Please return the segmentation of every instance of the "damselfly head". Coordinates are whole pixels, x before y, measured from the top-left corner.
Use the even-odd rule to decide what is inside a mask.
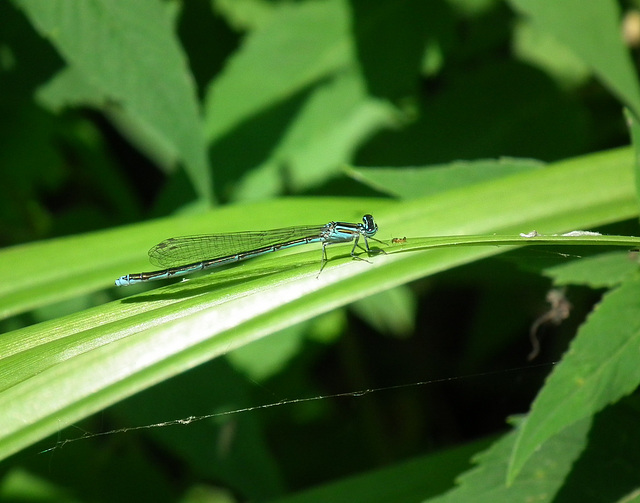
[[[369,237],[375,235],[378,229],[377,225],[374,221],[373,216],[369,214],[365,214],[363,217],[364,234]]]

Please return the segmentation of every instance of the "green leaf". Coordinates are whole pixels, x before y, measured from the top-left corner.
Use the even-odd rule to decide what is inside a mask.
[[[640,91],[638,87],[637,74],[627,49],[624,45],[620,31],[620,11],[617,3],[612,0],[604,0],[596,2],[585,2],[578,0],[568,0],[560,3],[531,0],[511,0],[510,2],[515,8],[528,17],[538,29],[547,31],[565,44],[586,63],[611,91],[640,118]]]
[[[306,324],[303,323],[292,327],[288,327],[273,334],[267,338],[259,339],[248,345],[238,348],[226,356],[229,362],[236,368],[255,381],[262,381],[280,372],[283,368],[299,351],[304,339]]]
[[[638,263],[629,252],[610,252],[591,257],[586,257],[568,263],[546,268],[543,274],[554,279],[554,285],[584,285],[595,288],[615,287],[638,271]]]
[[[476,246],[481,243],[521,245],[552,242],[583,243],[594,242],[627,245],[638,240],[606,236],[531,238],[515,236],[506,241],[492,233],[517,233],[534,227],[545,233],[588,227],[636,216],[638,208],[632,188],[630,151],[626,149],[571,160],[553,166],[402,203],[379,199],[314,198],[288,199],[225,208],[202,215],[176,217],[123,228],[0,250],[0,308],[5,315],[71,296],[111,286],[118,275],[147,268],[144,250],[170,235],[263,228],[337,220],[356,221],[365,213],[373,213],[380,227],[377,237],[388,242],[393,236],[410,236],[404,245],[372,243],[373,248],[384,248],[388,254],[372,255],[368,261],[354,261],[349,255],[351,244],[329,246],[329,262],[318,278],[319,249],[296,248],[247,262],[231,268],[4,334],[0,341],[0,410],[4,410],[0,431],[0,457],[4,457],[64,426],[167,378],[265,336],[351,302],[425,276],[507,250],[509,246]],[[472,231],[486,236],[465,237]],[[411,238],[422,235],[437,236],[432,238]],[[132,288],[121,293],[141,292]]]
[[[416,166],[448,162],[458,159],[482,159],[499,157],[508,154],[516,157],[552,160],[567,158],[584,152],[588,133],[588,114],[574,98],[561,91],[556,83],[537,69],[525,64],[493,59],[485,66],[463,65],[457,78],[446,79],[447,85],[438,88],[438,93],[427,93],[423,100],[417,104],[412,121],[401,130],[380,133],[358,153],[359,164],[371,166]]]
[[[265,0],[214,0],[215,10],[226,19],[229,24],[237,29],[249,29],[257,27],[268,22],[278,5]]]
[[[544,445],[533,456],[530,464],[518,476],[509,487],[505,486],[504,481],[507,465],[508,456],[516,440],[517,432],[512,432],[506,435],[487,450],[473,459],[478,466],[458,478],[459,487],[442,496],[428,500],[431,503],[475,502],[480,503],[509,503],[537,501],[550,501],[562,486],[571,469],[573,464],[587,445],[587,437],[592,419],[587,418],[573,425]]]
[[[3,478],[0,490],[0,496],[7,501],[18,501],[27,495],[34,500],[49,501],[56,501],[62,503],[72,503],[76,501],[72,496],[68,494],[62,489],[49,481],[46,477],[34,475],[23,469],[17,468],[10,471]]]
[[[39,103],[55,113],[59,113],[67,107],[78,106],[89,106],[98,109],[105,107],[107,103],[107,98],[101,89],[91,84],[77,68],[69,66],[60,71],[46,84],[39,89],[36,96]]]
[[[561,490],[553,501],[609,501],[628,502],[637,501],[640,482],[637,468],[640,464],[640,432],[637,426],[637,415],[640,404],[637,395],[633,395],[612,406],[608,407],[594,417],[588,437],[588,445],[574,465]]]
[[[156,145],[165,157],[175,157],[183,162],[195,189],[207,200],[211,200],[212,190],[200,115],[194,82],[188,69],[187,60],[176,38],[167,4],[157,1],[138,2],[123,4],[106,0],[89,0],[79,3],[56,0],[15,0],[41,34],[49,40],[68,64],[70,73],[64,73],[52,81],[51,87],[42,91],[47,102],[58,107],[72,103],[81,105],[102,102],[102,109],[119,123],[128,127],[133,138]]]
[[[624,113],[630,133],[633,148],[635,153],[634,160],[635,181],[636,191],[638,195],[639,206],[640,204],[640,124],[637,118],[627,109],[625,109]]]
[[[515,443],[517,431],[507,434],[488,450],[476,457],[477,467],[458,477],[459,487],[440,497],[428,500],[433,503],[477,501],[481,502],[580,501],[635,501],[623,497],[637,492],[640,443],[636,418],[639,403],[637,397],[632,396],[598,414],[593,418],[583,419],[573,424],[541,446],[532,456],[531,460],[517,477],[511,486],[505,488],[504,477],[507,467],[506,460]]]
[[[620,287],[605,295],[602,301],[578,332],[562,362],[556,367],[532,405],[531,412],[519,429],[517,439],[510,458],[507,479],[511,484],[537,450],[553,440],[558,434],[573,424],[592,415],[631,392],[640,385],[640,368],[638,364],[640,341],[640,279],[625,282]]]
[[[485,448],[490,439],[482,439],[466,445],[421,457],[367,473],[361,474],[282,498],[275,499],[270,503],[325,503],[329,501],[333,503],[389,503],[412,503],[440,493],[448,488],[457,474],[469,466],[469,460],[472,455]]]
[[[394,123],[396,112],[389,104],[367,96],[365,84],[356,72],[347,71],[316,87],[301,106],[295,118],[291,121],[266,161],[248,173],[234,193],[234,198],[238,200],[256,199],[274,195],[283,192],[285,179],[289,189],[297,192],[307,190],[340,173],[340,167],[351,159],[357,147],[375,132]],[[286,169],[286,177],[281,173]]]
[[[391,334],[397,337],[405,337],[411,334],[415,327],[417,302],[413,293],[408,287],[400,286],[370,296],[355,303],[351,307],[360,317],[364,321],[381,333]]]
[[[455,161],[450,163],[426,167],[396,168],[364,168],[350,167],[346,169],[346,173],[353,178],[381,192],[405,199],[428,196],[436,193],[470,185],[543,167],[544,163],[535,160],[503,158],[496,160]]]
[[[387,215],[380,225],[379,237],[386,241],[394,237],[494,232],[501,229],[519,233],[535,229],[542,233],[583,228],[633,217],[637,212],[632,185],[632,153],[630,149],[621,149],[562,162],[545,169],[439,194],[433,197],[403,203],[374,199],[313,199],[283,200],[246,206],[234,206],[199,215],[188,215],[149,222],[125,228],[103,231],[0,250],[0,274],[5,280],[0,283],[0,317],[6,317],[50,303],[112,286],[115,279],[125,273],[149,268],[145,251],[169,236],[268,228],[360,218],[367,211],[378,218]]]
[[[568,46],[558,41],[551,33],[523,19],[515,26],[513,46],[514,53],[522,60],[537,66],[552,76],[566,88],[573,89],[584,84],[592,75],[590,67],[580,58],[574,54]]]
[[[218,140],[235,128],[278,103],[290,98],[316,82],[340,69],[345,68],[353,61],[353,50],[351,46],[348,22],[349,17],[346,2],[339,0],[286,4],[276,11],[268,22],[249,34],[243,45],[229,60],[225,69],[212,83],[207,92],[206,105],[206,137],[212,141]]]

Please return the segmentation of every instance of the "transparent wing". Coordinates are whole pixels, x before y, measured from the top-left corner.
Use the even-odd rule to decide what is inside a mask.
[[[327,225],[318,226],[303,226],[261,231],[251,231],[221,234],[199,235],[170,238],[154,246],[148,253],[150,262],[157,267],[167,268],[180,266],[201,261],[216,259],[287,242],[295,241],[305,238],[320,238]]]

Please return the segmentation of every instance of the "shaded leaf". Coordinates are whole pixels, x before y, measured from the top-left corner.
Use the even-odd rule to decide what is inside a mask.
[[[571,425],[594,414],[633,391],[640,383],[640,367],[637,363],[640,356],[640,280],[634,279],[626,282],[606,295],[581,328],[561,363],[557,365],[534,402],[529,415],[519,429],[517,439],[509,462],[508,481],[512,483],[537,450],[553,440],[557,435]]]
[[[588,65],[619,99],[633,110],[640,117],[640,90],[638,86],[637,74],[627,49],[624,45],[620,30],[620,11],[617,3],[613,0],[606,0],[586,3],[579,0],[564,1],[560,4],[526,0],[511,0],[510,3],[523,14],[538,28],[549,32],[566,45]]]
[[[603,253],[593,257],[587,257],[565,264],[549,267],[543,270],[546,276],[553,278],[555,285],[568,285],[572,284],[589,286],[595,288],[615,287],[638,271],[638,262],[634,253],[618,252]]]
[[[69,104],[104,103],[103,111],[122,116],[119,120],[130,125],[133,138],[142,137],[156,144],[162,152],[171,152],[183,162],[193,185],[202,197],[209,199],[212,193],[199,109],[193,79],[188,70],[187,61],[173,32],[172,20],[166,3],[149,0],[126,5],[106,0],[89,0],[79,3],[56,0],[16,0],[39,32],[51,42],[68,64],[71,72],[53,80],[50,88],[42,91],[48,103],[57,107]]]
[[[322,2],[309,2],[286,5],[276,11],[268,22],[249,34],[243,45],[230,59],[226,67],[208,89],[206,103],[206,137],[212,141],[218,140],[245,121],[306,88],[317,81],[350,64],[353,60],[348,23],[348,12],[344,0],[329,0]]]
[[[505,483],[505,475],[507,471],[509,454],[518,436],[516,430],[506,435],[483,453],[475,457],[476,467],[458,478],[459,487],[440,497],[429,499],[429,503],[477,502],[498,503],[511,503],[515,502],[528,503],[532,501],[552,501],[555,494],[559,491],[570,472],[573,464],[587,445],[587,437],[591,423],[590,417],[575,424],[546,444],[534,454],[530,463],[508,487]]]

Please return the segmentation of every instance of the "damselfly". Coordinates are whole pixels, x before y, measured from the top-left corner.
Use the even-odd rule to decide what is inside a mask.
[[[186,275],[194,272],[213,268],[259,256],[264,254],[299,245],[317,242],[322,242],[322,270],[327,260],[326,245],[355,241],[350,255],[355,257],[355,250],[358,245],[360,237],[364,237],[365,251],[370,252],[368,240],[376,234],[378,227],[371,214],[365,214],[361,223],[332,222],[317,226],[301,226],[270,230],[178,237],[165,240],[150,249],[148,253],[150,262],[163,270],[123,275],[115,281],[116,286],[126,286],[137,283]]]

